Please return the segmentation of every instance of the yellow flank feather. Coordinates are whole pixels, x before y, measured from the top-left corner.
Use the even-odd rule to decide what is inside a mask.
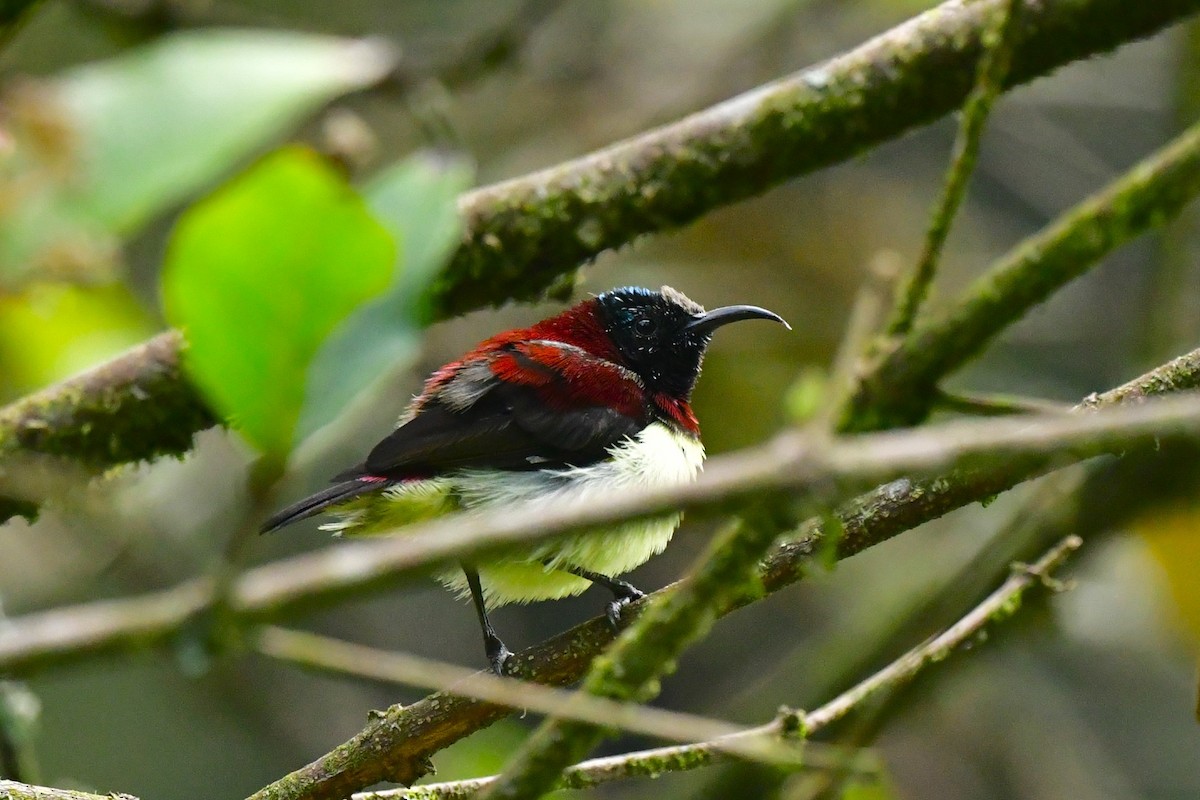
[[[436,517],[458,508],[483,510],[517,502],[547,503],[554,506],[583,501],[602,492],[638,487],[674,485],[694,480],[702,465],[705,453],[699,440],[656,423],[609,449],[609,459],[586,467],[520,472],[474,471],[466,470],[432,479],[400,484],[379,495],[356,500],[338,509],[340,519],[321,528],[349,535],[366,535],[390,532],[405,524]],[[561,570],[570,565],[612,577],[632,570],[666,548],[682,517],[676,512],[649,519],[639,520],[549,543],[521,555],[506,556],[477,564],[483,592],[489,606],[558,598],[579,594],[591,583]],[[461,570],[454,568],[438,573],[438,579],[465,598],[470,592]]]

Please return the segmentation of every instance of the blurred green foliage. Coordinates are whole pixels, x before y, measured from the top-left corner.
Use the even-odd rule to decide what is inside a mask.
[[[237,161],[295,124],[299,117],[340,94],[378,80],[392,64],[388,49],[375,45],[294,33],[265,34],[234,31],[204,31],[176,34],[104,62],[80,66],[47,81],[19,84],[8,92],[12,148],[0,165],[0,285],[12,286],[40,273],[73,278],[102,276],[115,264],[120,237],[129,235],[153,217],[230,170]]]
[[[332,167],[310,151],[291,147],[270,156],[190,210],[181,219],[168,250],[163,277],[163,294],[167,320],[183,330],[188,344],[184,361],[194,380],[216,408],[259,450],[281,464],[290,452],[305,395],[306,370],[329,333],[358,306],[383,292],[391,281],[396,249],[389,234],[368,210],[364,201]]]

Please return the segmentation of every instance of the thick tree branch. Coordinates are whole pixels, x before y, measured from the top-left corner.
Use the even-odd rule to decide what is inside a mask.
[[[102,469],[115,464],[145,460],[190,450],[193,434],[216,421],[183,375],[179,359],[181,337],[173,331],[158,336],[115,359],[0,409],[0,472],[21,463],[13,457],[28,454],[68,456],[89,469]],[[0,499],[0,522],[14,514],[29,514],[35,509],[30,504]]]
[[[960,107],[972,88],[983,37],[1003,0],[950,1],[842,55],[675,122],[574,161],[465,195],[462,205],[467,221],[467,240],[436,289],[443,311],[457,313],[511,298],[530,300],[579,263],[643,234],[682,225],[718,207],[760,193],[791,178],[834,164]],[[1153,3],[1129,3],[1122,0],[1023,0],[1005,86],[1018,85],[1069,63],[1151,33],[1200,8],[1196,0],[1157,0]]]
[[[0,780],[0,800],[138,800],[132,795],[114,792],[102,795],[85,792],[31,785],[8,780]]]
[[[464,243],[434,290],[435,320],[507,300],[532,298],[600,252],[625,244],[642,234],[682,225],[713,209],[766,190],[793,177],[836,163],[958,108],[970,90],[984,31],[1002,0],[950,1],[839,57],[620,144],[539,173],[469,192],[459,202],[467,224]],[[0,459],[15,445],[32,452],[78,457],[86,463],[105,466],[188,450],[192,433],[213,424],[212,416],[177,368],[179,337],[169,332],[93,371],[100,385],[61,384],[0,413]],[[1015,85],[1152,33],[1200,9],[1200,0],[1158,0],[1139,4],[1119,0],[1024,0],[1006,86]],[[27,413],[52,424],[36,434],[10,420]],[[31,506],[0,503],[0,519],[31,511]]]

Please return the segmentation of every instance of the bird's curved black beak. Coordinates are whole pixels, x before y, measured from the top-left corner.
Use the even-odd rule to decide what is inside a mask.
[[[719,327],[734,322],[752,319],[764,319],[776,321],[791,330],[790,325],[781,317],[775,313],[759,307],[747,305],[736,305],[717,308],[703,313],[687,324],[684,329],[686,333],[709,335]]]

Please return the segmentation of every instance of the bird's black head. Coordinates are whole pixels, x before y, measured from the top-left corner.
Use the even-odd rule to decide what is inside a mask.
[[[706,349],[716,328],[728,323],[748,319],[770,319],[788,325],[778,314],[753,306],[729,306],[708,311],[673,288],[664,286],[659,292],[639,287],[620,288],[598,295],[597,300],[602,324],[628,366],[640,376],[649,388],[685,400],[689,398],[699,373]]]

